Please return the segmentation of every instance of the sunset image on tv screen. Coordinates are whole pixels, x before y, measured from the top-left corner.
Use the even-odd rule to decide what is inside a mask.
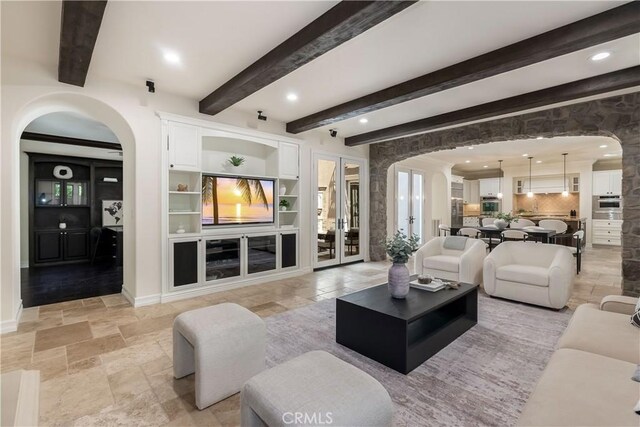
[[[248,224],[255,223],[274,223],[273,198],[274,181],[265,179],[235,178],[205,175],[202,179],[202,225]]]

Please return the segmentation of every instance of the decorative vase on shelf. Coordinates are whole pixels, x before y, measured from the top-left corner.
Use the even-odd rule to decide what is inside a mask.
[[[507,221],[506,221],[503,219],[497,219],[494,221],[494,225],[500,230],[504,230],[508,225]]]
[[[388,288],[392,297],[398,299],[404,299],[410,291],[410,272],[405,263],[393,263],[388,272]]]
[[[184,234],[186,231],[184,225],[180,224],[176,230],[176,233],[179,234]]]
[[[283,184],[281,184],[279,188],[279,195],[281,195],[281,196],[286,194],[286,190],[287,190],[286,186]]]
[[[60,222],[59,225],[59,229],[65,229],[67,228],[67,224],[64,222]]]
[[[279,209],[282,213],[283,212],[287,211],[287,207],[285,206],[280,206]]]

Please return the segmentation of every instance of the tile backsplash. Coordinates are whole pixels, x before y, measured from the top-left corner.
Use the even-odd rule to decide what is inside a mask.
[[[526,211],[530,211],[542,214],[568,215],[571,210],[576,210],[579,216],[579,193],[570,193],[566,198],[559,193],[551,194],[535,194],[533,198],[529,198],[524,194],[514,195],[513,203],[514,203],[513,209],[516,213],[520,208]]]

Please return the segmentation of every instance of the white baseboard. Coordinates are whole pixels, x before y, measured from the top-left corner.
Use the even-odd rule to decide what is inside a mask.
[[[312,272],[312,267],[306,267],[291,272],[287,272],[246,280],[219,285],[213,285],[205,286],[184,290],[170,292],[162,295],[161,298],[161,302],[164,303],[176,301],[215,293],[239,288],[249,286],[271,282],[281,279],[291,278],[310,273]]]
[[[29,262],[28,260],[26,261],[22,261],[20,267],[21,268],[28,268],[29,266]]]
[[[0,322],[0,333],[2,334],[17,331],[18,324],[22,311],[23,307],[22,305],[22,301],[20,301],[17,311],[17,313],[14,319],[7,320]]]
[[[161,302],[160,294],[155,294],[147,296],[141,297],[133,297],[123,285],[122,292],[122,296],[130,302],[133,307],[139,307],[151,305],[156,304]]]

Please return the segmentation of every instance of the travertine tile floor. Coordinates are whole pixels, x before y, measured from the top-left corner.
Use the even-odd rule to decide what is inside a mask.
[[[176,381],[172,376],[172,341],[171,328],[174,317],[184,311],[225,301],[238,303],[265,317],[384,282],[388,263],[382,262],[357,264],[335,269],[326,270],[279,282],[272,282],[172,303],[134,308],[119,294],[25,309],[17,332],[0,336],[1,372],[19,369],[37,369],[41,371],[41,391],[40,412],[42,425],[138,425],[194,425],[223,426],[239,424],[239,395],[234,396],[203,411],[199,411],[194,407],[193,375]],[[584,253],[582,272],[578,278],[569,306],[573,308],[582,303],[599,301],[604,295],[621,293],[620,248],[597,248]]]

